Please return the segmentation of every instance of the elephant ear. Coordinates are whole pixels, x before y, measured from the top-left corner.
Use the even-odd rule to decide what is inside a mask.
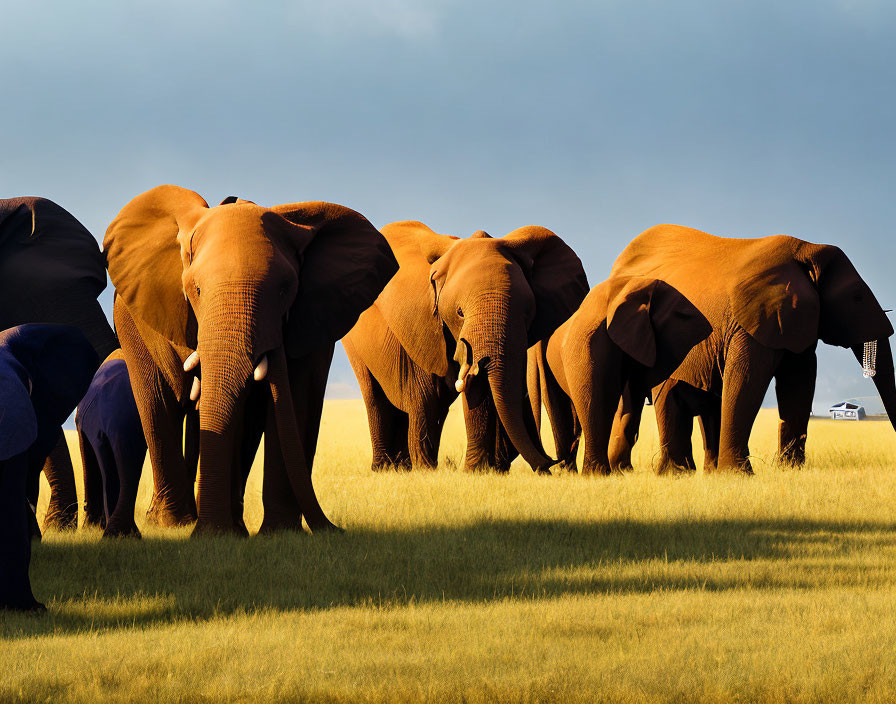
[[[431,265],[444,255],[459,238],[437,233],[424,224],[416,221],[401,221],[383,227],[383,233],[396,255],[400,270],[381,293],[376,303],[387,323],[403,347],[417,365],[435,375],[446,376],[449,372],[448,355],[442,321],[436,309],[434,291],[430,276]]]
[[[35,442],[38,432],[37,420],[27,387],[27,374],[22,366],[6,350],[0,349],[0,461],[9,459],[25,451]]]
[[[797,353],[804,351],[816,343],[818,336],[820,305],[818,295],[804,268],[789,255],[783,260],[769,262],[766,257],[757,257],[753,265],[741,267],[742,277],[730,284],[728,293],[733,315],[738,324],[760,343],[772,349],[784,349]]]
[[[194,191],[171,185],[164,185],[152,189],[136,197],[126,205],[108,227],[104,242],[104,248],[110,279],[131,313],[174,344],[184,347],[189,346],[186,331],[189,315],[189,306],[184,296],[182,282],[183,265],[178,234],[191,232],[199,220],[208,210],[207,202]]]
[[[610,338],[620,349],[639,363],[647,367],[653,367],[657,359],[657,347],[656,338],[651,321],[651,300],[658,281],[641,277],[611,279],[607,281],[607,331]]]
[[[95,239],[73,215],[52,201],[37,197],[21,197],[10,199],[0,199],[0,330],[30,322],[52,322],[72,324],[94,333],[98,342],[103,331],[93,329],[103,318],[97,309],[86,312],[86,301],[94,301],[107,284],[102,255]],[[112,332],[106,323],[106,343]]]
[[[299,277],[299,291],[289,314],[285,337],[286,351],[291,358],[299,357],[324,344],[331,344],[345,335],[353,326],[362,312],[371,306],[379,293],[396,272],[398,266],[386,239],[363,215],[343,206],[324,202],[306,202],[276,206],[271,210],[297,227],[294,244],[302,262]]]
[[[536,312],[528,333],[529,345],[548,337],[577,310],[589,291],[588,281],[581,261],[572,249],[558,236],[547,228],[530,226],[517,229],[500,239],[502,246],[508,249],[525,271],[536,300]]]
[[[649,316],[656,342],[656,360],[653,367],[664,376],[672,373],[683,361],[693,347],[709,337],[712,332],[712,326],[696,306],[674,287],[662,280],[654,280],[649,305]]]
[[[847,347],[867,341],[883,339],[893,334],[893,329],[885,313],[872,292],[843,251],[836,246],[802,243],[797,250],[796,259],[809,269],[809,276],[815,283],[820,301],[819,336],[825,343],[840,346]]]

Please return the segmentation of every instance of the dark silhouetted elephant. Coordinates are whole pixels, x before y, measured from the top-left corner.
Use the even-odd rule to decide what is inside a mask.
[[[53,202],[39,197],[0,198],[0,330],[27,323],[49,323],[71,325],[79,328],[87,337],[101,360],[117,347],[115,336],[96,298],[107,284],[103,256],[95,239],[74,216]],[[74,528],[77,523],[77,499],[73,470],[67,444],[59,427],[56,444],[43,469],[52,491],[44,525],[59,528]],[[40,477],[33,477],[29,482],[29,499],[36,504]]]
[[[25,489],[29,478],[39,474],[48,456],[57,443],[59,428],[83,395],[98,364],[98,356],[81,331],[69,326],[31,324],[19,326],[0,332],[0,608],[31,610],[44,609],[33,595],[29,581],[30,545],[29,517],[32,512]]]
[[[103,362],[78,406],[75,420],[78,433],[83,468],[85,501],[85,523],[104,527],[104,536],[140,536],[134,517],[136,498],[147,446],[126,365],[120,350],[116,350]]]

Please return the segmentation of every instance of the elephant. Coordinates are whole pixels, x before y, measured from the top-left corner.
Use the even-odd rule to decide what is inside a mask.
[[[109,225],[104,242],[109,275],[116,288],[114,317],[153,467],[154,494],[148,518],[161,526],[196,522],[193,532],[246,532],[242,520],[242,499],[247,469],[264,432],[263,531],[301,528],[303,515],[311,531],[337,528],[324,514],[312,486],[311,475],[328,372],[335,344],[374,300],[398,267],[386,240],[363,215],[340,205],[318,201],[265,207],[233,196],[212,208],[196,191],[165,184],[131,199]],[[182,448],[183,421],[188,409],[198,407],[199,466],[195,500],[192,479]]]
[[[527,382],[534,415],[540,425],[542,401],[550,420],[558,456],[564,469],[575,472],[580,433],[584,441],[583,475],[609,475],[612,470],[631,469],[630,453],[623,452],[637,437],[645,398],[651,388],[674,371],[692,348],[711,334],[712,329],[708,321],[687,298],[665,282],[647,277],[619,277],[609,279],[594,287],[574,314],[549,337],[530,348]]]
[[[86,390],[99,361],[94,349],[81,331],[72,326],[25,324],[0,332],[0,608],[30,611],[44,610],[44,606],[34,598],[29,579],[30,549],[29,516],[32,512],[25,489],[29,475],[38,474],[57,441],[58,430]]]
[[[711,335],[693,348],[670,377],[675,383],[667,391],[684,384],[717,397],[715,402],[700,399],[701,394],[678,388],[672,396],[686,405],[694,402],[717,427],[703,428],[706,435],[718,437],[714,469],[752,473],[748,443],[752,426],[771,380],[775,378],[779,415],[779,457],[784,463],[802,464],[816,376],[815,350],[819,341],[851,349],[859,360],[864,359],[892,422],[896,425],[896,389],[889,338],[894,329],[870,289],[840,248],[781,235],[749,239],[717,237],[685,226],[658,225],[637,236],[616,259],[610,276],[650,276],[662,279],[679,290],[702,312],[714,329]],[[664,456],[659,465],[687,466],[690,442],[682,430],[691,426],[676,415],[677,401],[654,390],[658,400],[657,419]]]
[[[561,238],[544,227],[522,227],[499,239],[480,231],[465,239],[436,233],[421,222],[404,220],[381,228],[397,257],[399,270],[343,341],[366,403],[373,450],[373,470],[397,464],[436,467],[441,430],[450,405],[462,393],[467,438],[466,470],[490,467],[506,473],[517,450],[535,471],[546,472],[556,462],[544,453],[525,397],[526,349],[549,335],[576,310],[588,291],[587,279],[579,258]]]
[[[51,200],[37,197],[0,198],[0,330],[26,323],[51,323],[77,326],[86,335],[101,360],[118,346],[112,329],[97,300],[106,285],[106,275],[103,257],[96,240],[74,216]],[[60,426],[57,430],[57,443],[43,468],[52,492],[44,525],[62,529],[76,527],[78,514],[74,474],[67,445]],[[39,486],[39,474],[29,478],[29,500],[36,505]]]
[[[134,518],[138,486],[146,453],[147,446],[125,361],[120,349],[114,352],[103,362],[78,406],[75,418],[83,467],[85,502],[85,523],[104,527],[103,537],[124,536],[141,537]],[[187,467],[194,476],[198,456]]]

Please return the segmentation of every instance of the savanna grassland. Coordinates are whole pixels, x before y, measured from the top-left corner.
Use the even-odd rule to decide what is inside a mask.
[[[756,476],[751,479],[727,476],[656,477],[648,470],[658,445],[650,408],[645,416],[632,474],[607,478],[538,477],[516,462],[509,476],[469,475],[457,470],[465,444],[459,412],[451,412],[438,472],[372,474],[364,408],[359,400],[327,403],[314,479],[322,504],[346,534],[189,539],[188,530],[145,529],[143,541],[101,541],[99,532],[49,533],[34,552],[31,575],[36,596],[50,607],[43,617],[0,615],[0,701],[309,701],[554,702],[891,701],[896,693],[896,437],[888,423],[811,421],[808,468],[797,472],[773,465],[776,414],[763,410],[751,440]],[[245,518],[253,530],[262,520],[257,465],[250,479]],[[146,470],[137,511],[142,518],[151,490]]]

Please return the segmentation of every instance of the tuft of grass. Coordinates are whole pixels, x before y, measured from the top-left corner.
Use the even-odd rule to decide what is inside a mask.
[[[540,477],[517,461],[507,477],[459,472],[464,446],[462,417],[455,409],[448,420],[438,472],[373,473],[362,402],[340,401],[326,404],[314,479],[324,510],[348,531],[343,535],[284,534],[246,538],[190,538],[188,529],[158,530],[142,522],[151,487],[145,470],[137,509],[144,540],[101,540],[99,532],[48,533],[34,551],[32,575],[36,595],[50,606],[45,617],[0,614],[0,701],[76,701],[277,702],[284,701],[393,702],[890,701],[896,688],[896,471],[896,437],[888,423],[811,421],[808,466],[800,471],[774,465],[776,418],[772,411],[762,411],[751,442],[757,476],[657,477],[649,470],[659,447],[650,408],[645,415],[632,474],[606,478]],[[245,517],[251,530],[262,522],[258,459],[247,490]]]

